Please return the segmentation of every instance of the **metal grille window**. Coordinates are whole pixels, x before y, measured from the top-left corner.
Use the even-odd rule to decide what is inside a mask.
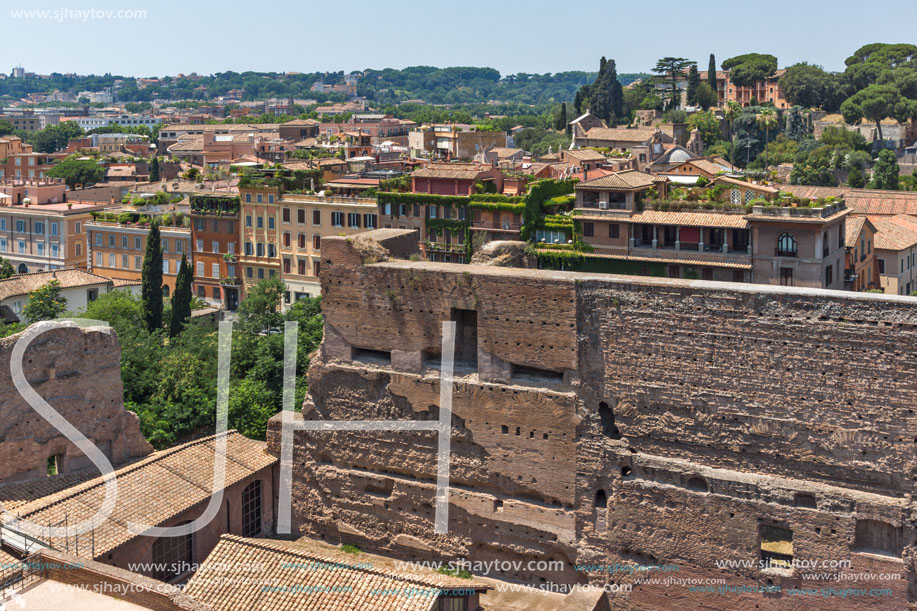
[[[176,578],[191,569],[191,565],[193,558],[193,534],[183,535],[184,536],[158,538],[152,545],[153,578],[167,582]]]
[[[261,481],[256,479],[243,490],[242,497],[242,536],[249,537],[255,536],[261,533],[262,509],[262,504]]]

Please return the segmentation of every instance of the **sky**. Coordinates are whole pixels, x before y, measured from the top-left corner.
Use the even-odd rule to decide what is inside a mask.
[[[232,71],[306,72],[398,68],[415,65],[494,67],[504,74],[596,70],[600,56],[616,59],[618,72],[648,72],[661,56],[682,56],[696,61],[705,70],[711,51],[719,61],[742,53],[759,52],[776,55],[781,68],[803,60],[831,70],[843,70],[845,57],[869,42],[913,42],[917,4],[909,0],[870,0],[868,8],[853,0],[740,2],[722,4],[664,0],[623,2],[612,0],[573,3],[542,0],[381,1],[273,0],[262,2],[171,0],[0,0],[4,52],[0,72],[9,73],[15,64],[37,73],[114,74],[137,77]],[[117,11],[136,11],[138,16],[117,18]],[[43,18],[36,11],[50,11]]]

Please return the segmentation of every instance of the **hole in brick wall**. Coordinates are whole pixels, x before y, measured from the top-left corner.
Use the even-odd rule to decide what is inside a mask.
[[[451,312],[451,320],[456,323],[455,355],[455,363],[477,368],[477,347],[478,343],[477,328],[477,312],[473,310],[466,310],[453,308]]]
[[[632,473],[632,469],[631,468],[627,466],[623,466],[621,469],[621,473],[622,477],[624,477],[628,476]]]
[[[759,530],[760,538],[760,558],[766,563],[766,567],[788,569],[792,569],[793,551],[793,546],[792,542],[793,534],[790,529],[776,526],[762,525]]]
[[[855,551],[900,557],[902,553],[902,529],[882,521],[865,519],[867,520],[857,520],[856,525],[854,547]]]
[[[378,350],[368,349],[353,347],[352,350],[352,361],[370,364],[387,365],[391,365],[391,352]]]
[[[704,478],[697,476],[692,476],[687,482],[687,489],[698,492],[708,492],[709,490],[706,480]]]
[[[816,500],[813,494],[807,493],[796,493],[794,503],[796,507],[801,507],[815,509],[817,508]]]
[[[501,433],[504,434],[508,434],[509,431],[508,426],[504,425],[501,425]]]
[[[615,423],[615,417],[613,411],[605,401],[599,403],[599,413],[603,429],[604,435],[612,439],[621,439],[621,435],[619,430]]]
[[[595,508],[607,508],[607,496],[604,490],[600,489],[596,492],[595,503]]]
[[[515,431],[515,435],[518,436],[522,435],[521,434],[521,429],[520,427],[516,427]]]

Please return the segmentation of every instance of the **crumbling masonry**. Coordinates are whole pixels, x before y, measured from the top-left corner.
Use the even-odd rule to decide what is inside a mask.
[[[917,600],[914,491],[917,480],[917,300],[898,296],[407,261],[417,235],[393,229],[368,233],[394,257],[380,261],[378,245],[368,248],[364,239],[328,238],[321,244],[325,339],[309,370],[310,395],[302,411],[305,419],[438,419],[441,322],[457,322],[449,534],[433,535],[437,435],[429,432],[297,432],[294,439],[293,526],[304,533],[410,559],[522,560],[522,568],[500,576],[530,583],[634,583],[632,593],[611,600],[619,608],[755,608],[906,609]],[[684,586],[638,583],[640,576],[574,568],[577,564],[678,564],[678,578],[723,579],[730,586],[776,585],[783,593],[697,593]],[[902,579],[862,583],[802,580],[806,568],[783,568],[786,563],[851,561],[841,573],[899,574]],[[826,586],[892,588],[892,595],[803,599],[785,594],[789,588]],[[562,560],[565,568],[556,572],[526,569],[528,560]],[[280,418],[274,418],[269,431],[269,448],[279,455]]]

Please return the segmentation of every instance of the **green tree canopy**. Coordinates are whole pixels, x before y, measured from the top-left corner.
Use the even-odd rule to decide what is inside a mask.
[[[277,276],[261,280],[247,292],[245,299],[239,304],[238,313],[240,325],[251,333],[261,333],[276,329],[280,329],[283,317],[280,311],[282,299],[286,286]]]
[[[899,190],[899,168],[896,156],[894,152],[884,148],[879,154],[878,159],[873,168],[871,181],[869,187],[875,189]]]
[[[31,323],[48,320],[52,320],[62,315],[67,310],[67,300],[61,294],[61,285],[59,281],[54,279],[40,287],[30,293],[28,301],[23,310],[23,317]]]
[[[777,69],[777,59],[774,55],[755,53],[749,53],[727,59],[722,63],[723,70],[730,70],[730,80],[738,86],[747,86],[773,75]]]
[[[717,73],[715,56],[712,52],[709,58],[707,76],[707,82],[711,89],[716,93],[717,89],[717,84],[716,71]]]
[[[805,62],[801,62],[789,67],[781,77],[779,83],[785,97],[791,104],[809,108],[829,108],[832,97],[832,89],[835,85],[833,77],[819,66],[811,65]]]
[[[0,257],[0,279],[8,278],[15,274],[15,270],[11,264],[4,258]]]
[[[917,116],[917,100],[909,99],[901,95],[899,89],[892,85],[872,84],[848,98],[841,106],[841,111],[846,122],[854,124],[863,119],[875,122],[879,141],[884,143],[884,138],[881,125],[881,120],[887,118],[895,118],[902,123],[910,118]]]
[[[658,60],[656,66],[651,70],[661,82],[668,82],[671,87],[671,99],[670,104],[671,108],[676,108],[679,106],[678,81],[683,75],[684,71],[697,63],[685,58],[677,57],[665,57]]]
[[[718,101],[718,96],[715,90],[706,82],[701,82],[698,87],[695,97],[695,103],[704,110],[706,110],[717,105]]]
[[[711,112],[705,111],[691,114],[687,119],[687,124],[693,129],[698,129],[701,137],[705,145],[711,145],[720,139],[721,132],[720,129],[720,120]]]
[[[83,160],[79,159],[74,156],[71,156],[52,167],[47,173],[50,177],[63,179],[70,189],[75,189],[77,185],[87,186],[101,181],[105,175],[105,169],[94,160]]]
[[[190,320],[191,316],[192,285],[193,275],[193,271],[190,264],[187,260],[185,255],[183,255],[181,261],[178,274],[176,280],[176,286],[174,294],[171,300],[170,333],[170,337],[175,337],[183,330]]]
[[[692,106],[697,104],[697,91],[701,82],[698,70],[696,64],[692,64],[688,70],[686,93],[686,98],[687,104]]]

